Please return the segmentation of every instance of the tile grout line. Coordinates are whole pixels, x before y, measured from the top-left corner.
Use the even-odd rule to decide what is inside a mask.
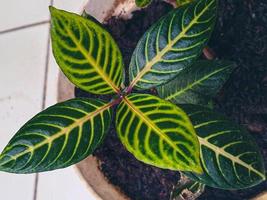
[[[35,174],[34,187],[33,196],[33,200],[37,200],[37,194],[38,188],[39,174],[37,173]]]
[[[46,101],[47,89],[48,73],[49,64],[50,54],[50,32],[51,26],[49,26],[48,34],[46,54],[45,67],[44,81],[43,86],[42,104],[42,109],[43,111],[46,107]]]
[[[0,30],[0,34],[4,34],[17,31],[22,30],[24,29],[33,27],[38,26],[49,23],[51,21],[49,20],[46,20],[38,22],[25,25],[13,28],[8,29],[1,31]]]
[[[47,90],[48,72],[49,65],[50,53],[50,44],[51,46],[50,39],[50,33],[51,25],[50,23],[48,30],[48,34],[47,43],[46,47],[47,47],[46,51],[45,64],[45,72],[44,76],[43,89],[42,102],[41,109],[44,110],[46,106],[46,100]],[[38,189],[39,177],[39,173],[36,173],[35,177],[34,188],[33,200],[37,200],[38,194]],[[50,0],[50,5],[53,6],[54,2],[54,0]],[[50,22],[50,18],[49,21],[47,22]]]

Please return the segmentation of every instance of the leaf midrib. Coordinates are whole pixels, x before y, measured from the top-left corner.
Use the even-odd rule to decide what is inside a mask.
[[[237,157],[236,157],[231,154],[227,152],[223,149],[218,147],[204,139],[198,136],[198,139],[200,143],[200,145],[203,145],[211,149],[216,153],[214,154],[219,154],[224,156],[230,159],[232,162],[240,164],[242,166],[243,166],[251,171],[252,171],[260,176],[264,180],[265,180],[266,176],[254,168],[250,165],[246,163]]]
[[[190,22],[186,28],[179,33],[179,35],[168,44],[167,43],[166,47],[161,50],[151,61],[147,62],[145,66],[139,73],[132,81],[130,85],[133,87],[152,67],[155,64],[160,60],[161,60],[162,56],[163,56],[171,49],[173,45],[186,35],[187,32],[197,21],[209,8],[214,2],[214,0],[213,0]]]
[[[188,156],[187,156],[174,144],[172,142],[167,135],[163,132],[146,116],[133,104],[131,102],[127,97],[124,97],[123,100],[133,112],[137,114],[140,118],[142,118],[145,123],[154,130],[154,132],[158,134],[160,138],[161,137],[164,138],[165,141],[174,149],[182,155],[183,155],[184,158],[187,159],[187,161],[191,161],[189,160],[188,160]]]
[[[85,117],[83,117],[75,121],[74,123],[67,127],[62,128],[59,132],[50,137],[46,139],[34,146],[32,146],[26,150],[14,156],[9,156],[12,158],[3,163],[0,163],[0,166],[2,166],[13,160],[15,160],[20,157],[28,153],[30,153],[36,151],[36,149],[40,148],[45,145],[47,144],[51,144],[53,141],[66,134],[69,134],[71,130],[72,130],[76,127],[95,117],[95,116],[108,109],[114,104],[110,103],[100,107],[88,115],[85,115]],[[3,157],[5,154],[4,152]]]
[[[181,95],[191,89],[199,84],[200,84],[206,80],[207,79],[218,73],[219,73],[230,67],[230,65],[229,65],[225,67],[215,71],[205,76],[200,79],[195,81],[188,85],[184,88],[164,98],[167,100],[175,99],[176,97]]]
[[[103,79],[113,90],[114,92],[119,93],[120,90],[106,74],[98,65],[96,61],[87,51],[84,47],[80,45],[80,43],[77,39],[73,32],[68,28],[66,28],[67,32],[68,33],[70,37],[87,60],[94,68],[97,72]]]

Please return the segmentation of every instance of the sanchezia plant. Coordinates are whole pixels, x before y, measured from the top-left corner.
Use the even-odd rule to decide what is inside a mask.
[[[199,0],[173,10],[153,25],[140,40],[133,54],[129,68],[129,86],[125,87],[127,81],[124,77],[124,67],[122,55],[116,43],[108,32],[95,20],[91,17],[87,19],[72,13],[50,7],[51,15],[51,32],[53,52],[56,60],[61,69],[71,82],[79,88],[93,94],[115,96],[108,102],[98,99],[76,98],[54,105],[39,113],[26,123],[14,136],[0,155],[0,170],[12,173],[33,173],[53,170],[70,166],[89,156],[102,142],[108,132],[113,115],[117,115],[115,120],[118,136],[126,149],[142,162],[164,169],[178,170],[195,182],[186,182],[194,192],[194,187],[201,189],[206,185],[213,187],[225,189],[241,189],[251,187],[265,180],[265,173],[263,159],[255,142],[245,129],[232,122],[222,115],[209,108],[210,103],[234,69],[235,64],[229,61],[211,60],[198,60],[211,35],[216,20],[217,0]],[[156,88],[158,96],[142,92],[152,88]]]

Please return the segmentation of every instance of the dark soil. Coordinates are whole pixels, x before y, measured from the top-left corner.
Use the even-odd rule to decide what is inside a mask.
[[[246,126],[255,138],[263,152],[267,167],[267,54],[267,0],[220,0],[218,22],[209,45],[220,59],[228,59],[236,62],[238,66],[225,86],[215,99],[215,109],[225,114],[237,122]],[[163,170],[149,166],[138,161],[129,153],[123,147],[116,134],[114,122],[103,144],[94,154],[102,161],[101,168],[107,178],[115,185],[119,186],[125,194],[135,200],[169,200],[170,191],[179,179],[179,173],[168,170]],[[116,40],[122,52],[126,68],[129,64],[132,53],[138,41],[145,31],[157,20],[171,9],[171,5],[155,2],[144,10],[135,12],[132,19],[127,21],[113,18],[107,22],[106,27]],[[264,190],[267,190],[267,181],[253,188],[239,191],[224,191],[207,187],[205,193],[198,199],[205,200],[244,200],[252,197]],[[99,97],[94,95],[89,94],[77,89],[76,96],[91,97]]]

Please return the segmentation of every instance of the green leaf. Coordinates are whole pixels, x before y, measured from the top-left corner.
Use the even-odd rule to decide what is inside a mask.
[[[177,7],[178,6],[182,6],[189,3],[193,2],[195,0],[176,0]]]
[[[116,123],[117,131],[120,139],[129,152],[130,152],[139,160],[143,162],[157,167],[175,170],[193,171],[199,173],[201,172],[200,168],[199,153],[199,144],[193,127],[187,115],[178,107],[171,103],[154,96],[146,94],[131,94],[131,95],[124,97],[117,110]]]
[[[67,167],[80,161],[90,155],[101,142],[103,139],[109,127],[111,119],[111,105],[98,100],[78,98],[54,105],[38,114],[25,124],[13,137],[0,156],[0,170],[13,173],[32,173],[52,170]]]
[[[111,35],[94,20],[86,19],[78,15],[54,8],[50,6],[52,28],[51,29],[52,44],[54,57],[61,69],[73,84],[86,91],[96,94],[104,94],[117,93],[120,91],[119,87],[122,82],[123,64],[122,56],[120,50],[111,36]]]
[[[151,0],[135,0],[135,2],[137,6],[142,8],[147,6],[153,1]]]
[[[199,57],[210,36],[214,26],[216,16],[217,0],[201,0],[199,1],[179,8],[172,11],[161,19],[146,32],[137,45],[132,57],[130,65],[129,76],[131,84],[130,83],[130,88],[134,87],[137,89],[148,89],[165,83],[176,76],[181,70],[193,64],[195,60]]]
[[[196,199],[203,193],[205,189],[205,185],[199,182],[198,182],[191,180],[183,175],[182,175],[177,185],[175,185],[171,193],[171,195],[170,200],[192,200]]]
[[[201,152],[200,154],[202,167],[204,174],[184,173],[194,180],[198,181],[212,187],[227,189],[241,189],[251,187],[258,184],[264,180],[265,180],[265,172],[263,159],[257,146],[252,137],[244,129],[233,123],[223,116],[207,108],[195,105],[181,105],[190,118],[197,133],[201,148]]]
[[[198,104],[207,105],[210,101],[217,93],[221,88],[230,75],[235,66],[234,63],[227,61],[219,61],[215,60],[213,61],[198,61],[191,66],[185,69],[175,77],[175,79],[164,85],[157,88],[158,93],[161,98],[168,100],[174,103],[185,104]]]

